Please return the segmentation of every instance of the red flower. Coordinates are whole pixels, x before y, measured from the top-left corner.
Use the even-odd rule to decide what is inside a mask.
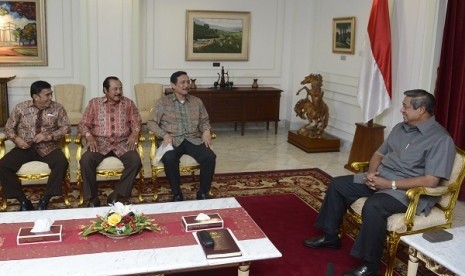
[[[132,217],[128,215],[124,216],[123,219],[124,223],[128,223],[132,221],[133,221],[133,217]]]

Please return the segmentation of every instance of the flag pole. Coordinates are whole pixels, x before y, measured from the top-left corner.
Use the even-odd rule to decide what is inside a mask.
[[[344,167],[349,170],[356,172],[351,166],[353,162],[360,162],[369,161],[372,155],[384,141],[384,126],[373,123],[373,118],[379,115],[385,110],[390,107],[392,89],[391,56],[391,36],[388,0],[373,0],[367,27],[367,37],[362,57],[357,98],[361,107],[364,123],[356,123],[356,129],[348,162]]]

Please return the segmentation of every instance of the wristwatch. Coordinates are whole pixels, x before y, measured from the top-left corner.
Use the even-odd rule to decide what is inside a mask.
[[[392,189],[395,190],[397,189],[396,182],[395,180],[392,180],[391,185]]]

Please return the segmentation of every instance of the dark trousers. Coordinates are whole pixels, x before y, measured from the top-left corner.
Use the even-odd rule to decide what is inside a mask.
[[[140,155],[135,150],[130,150],[118,158],[111,150],[108,154],[104,155],[97,152],[86,151],[82,156],[79,162],[83,179],[84,197],[87,200],[98,196],[98,187],[96,174],[96,170],[98,166],[105,158],[113,156],[121,160],[124,166],[124,169],[119,181],[115,185],[114,191],[119,195],[126,197],[130,196],[135,179],[142,166]]]
[[[165,174],[169,182],[173,195],[181,195],[182,193],[180,186],[180,173],[179,169],[180,165],[180,159],[184,153],[191,156],[200,164],[200,188],[198,193],[206,195],[209,191],[211,186],[216,164],[216,155],[210,148],[205,146],[205,144],[195,145],[185,139],[178,147],[174,147],[174,150],[166,152],[163,156],[161,160],[163,162],[165,170]]]
[[[44,195],[47,196],[57,196],[62,195],[62,185],[68,169],[69,163],[61,149],[56,149],[47,155],[43,157],[38,154],[34,147],[31,147],[27,149],[23,149],[15,147],[4,156],[0,161],[0,181],[5,198],[19,198],[26,197],[22,189],[21,184],[16,174],[23,164],[34,161],[46,162],[51,170],[51,174],[48,178]]]
[[[403,213],[407,210],[406,206],[392,196],[382,193],[376,193],[364,184],[353,183],[353,175],[350,175],[333,178],[326,193],[322,207],[314,226],[321,229],[326,233],[332,235],[338,234],[342,223],[343,217],[347,210],[348,206],[361,197],[368,197],[362,210],[362,216],[363,222],[359,233],[351,250],[351,255],[373,263],[380,264],[383,247],[387,232],[387,220],[390,215],[397,213]]]

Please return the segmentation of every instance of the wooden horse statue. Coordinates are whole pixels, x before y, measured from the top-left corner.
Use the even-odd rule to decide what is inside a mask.
[[[309,123],[299,129],[298,134],[313,138],[320,138],[324,135],[324,130],[327,126],[329,117],[328,106],[324,103],[323,98],[324,93],[321,89],[322,85],[322,76],[319,74],[310,74],[304,78],[304,80],[300,83],[303,85],[310,84],[312,89],[309,89],[305,86],[298,90],[296,94],[297,96],[304,89],[307,93],[307,97],[298,101],[295,106],[294,110],[297,116],[303,119],[307,119]]]

